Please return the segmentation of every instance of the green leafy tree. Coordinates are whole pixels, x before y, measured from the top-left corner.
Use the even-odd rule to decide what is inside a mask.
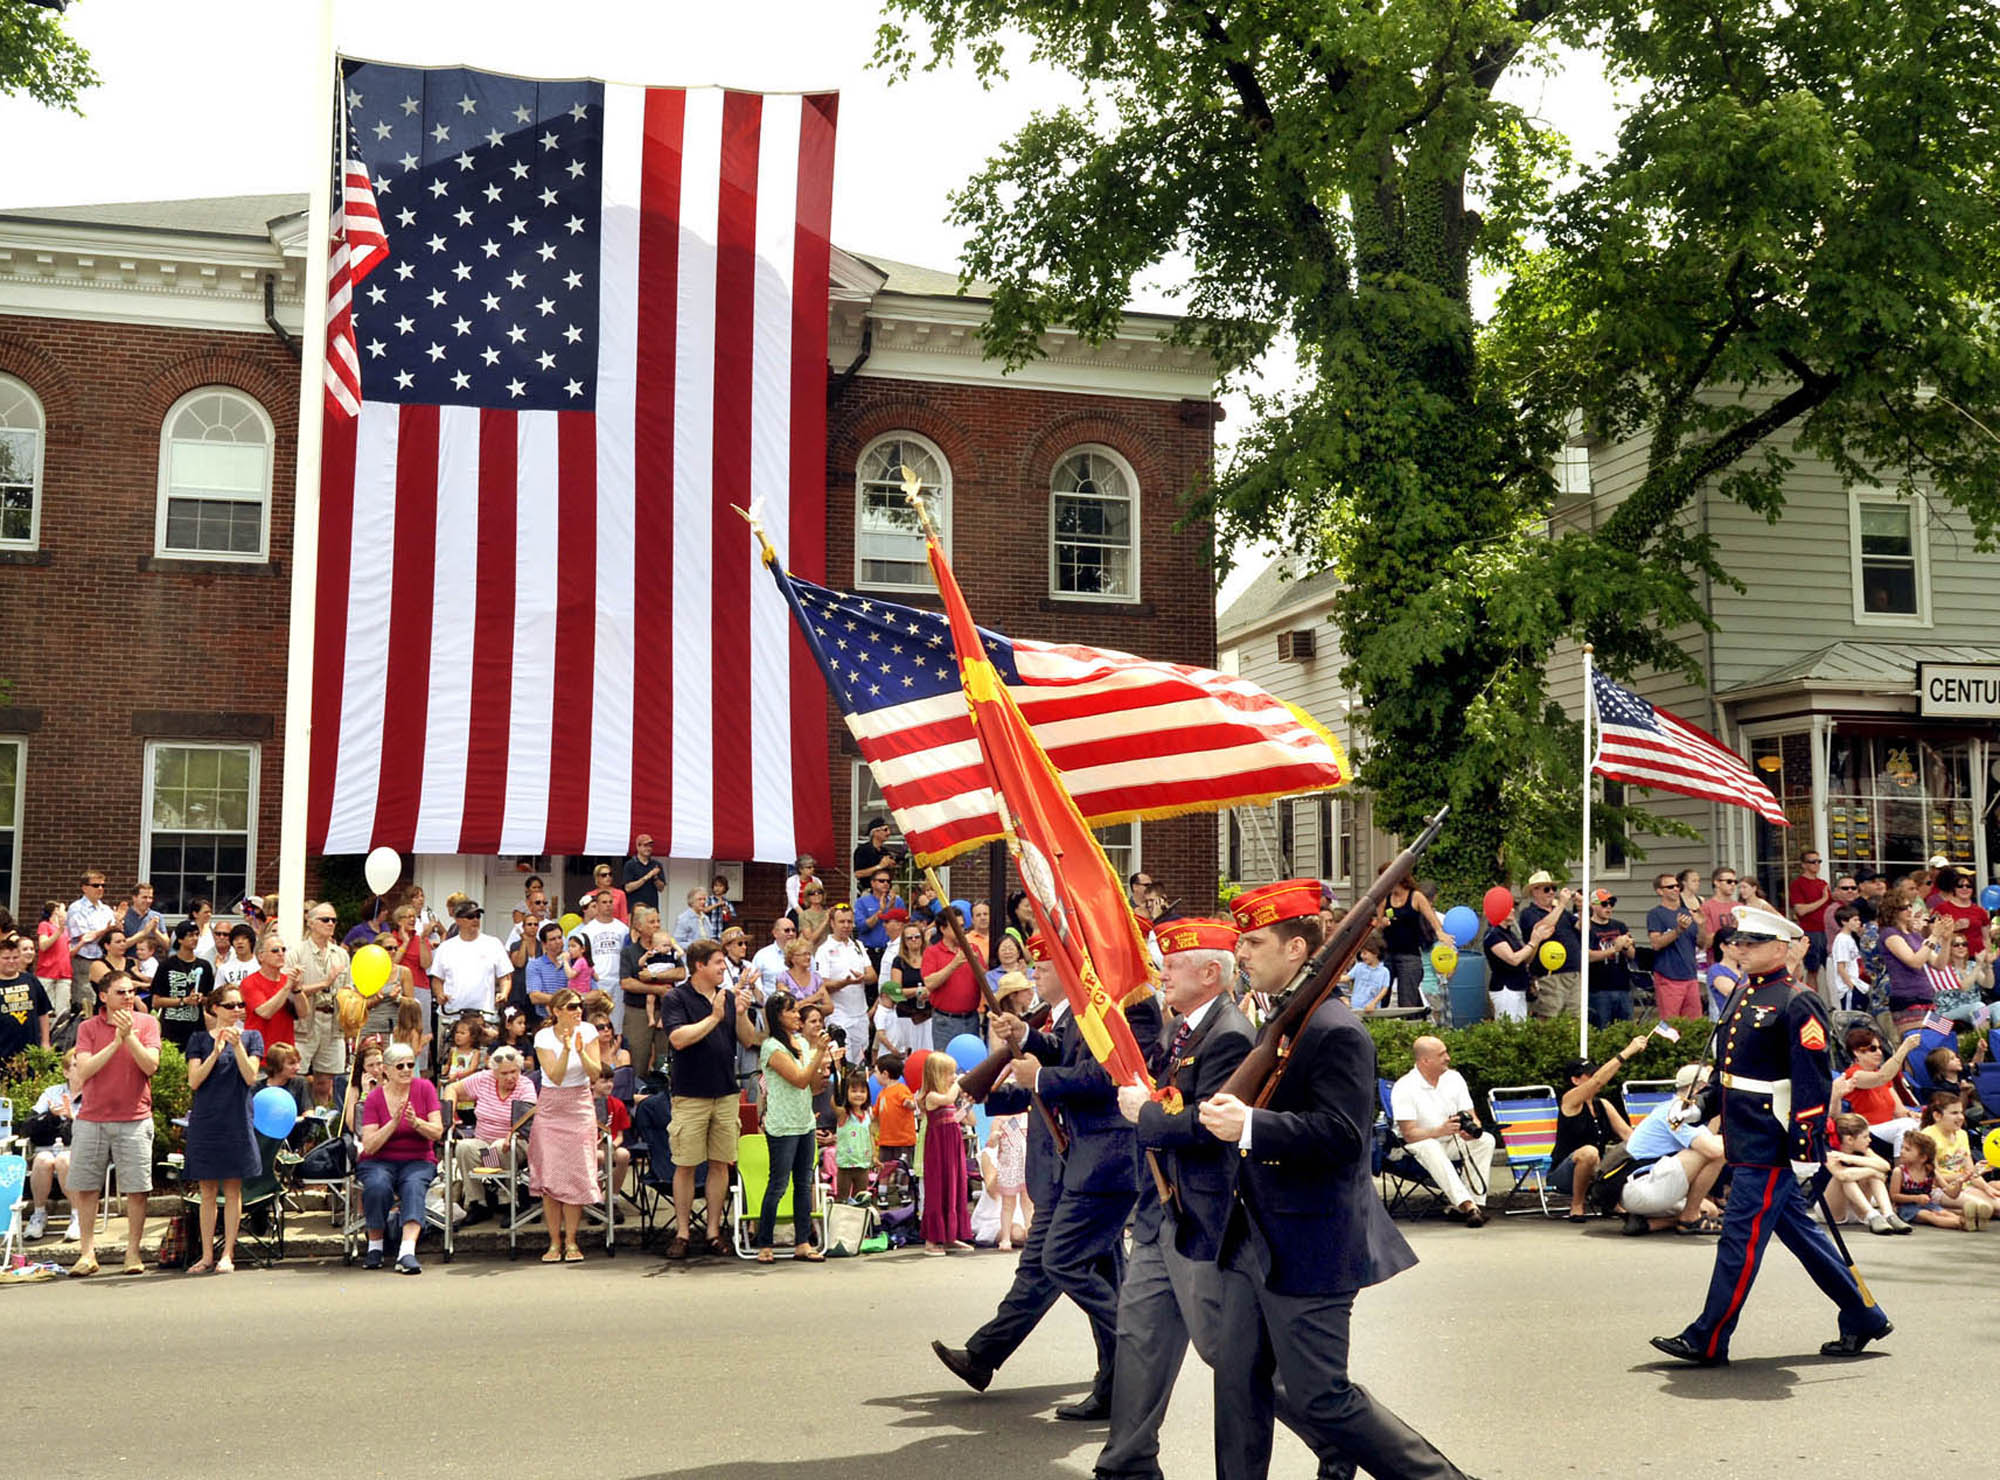
[[[1989,429],[2000,373],[1992,314],[2000,256],[2000,11],[1987,0],[1827,0],[1806,8],[1767,0],[1277,0],[889,0],[876,60],[897,75],[966,55],[989,83],[1004,76],[1004,46],[1018,43],[1078,79],[1076,102],[1032,119],[955,197],[954,218],[971,236],[964,272],[995,284],[987,352],[1019,365],[1058,322],[1100,339],[1116,327],[1136,277],[1164,265],[1184,275],[1182,336],[1211,350],[1225,381],[1241,379],[1275,348],[1294,347],[1305,372],[1296,391],[1259,399],[1231,462],[1190,506],[1223,540],[1267,539],[1336,568],[1346,583],[1336,613],[1370,744],[1361,774],[1384,826],[1407,833],[1442,800],[1455,814],[1431,861],[1446,880],[1472,882],[1567,858],[1576,848],[1581,737],[1546,693],[1543,664],[1562,638],[1591,640],[1608,671],[1696,667],[1672,634],[1704,619],[1698,583],[1730,580],[1689,511],[1704,486],[1777,518],[1792,448],[1830,457],[1848,478],[1922,488],[1967,510],[1983,540],[2000,526],[2000,442]],[[1631,97],[1611,159],[1578,169],[1561,139],[1497,91],[1509,70],[1548,65],[1560,45],[1594,59]],[[1643,441],[1646,475],[1633,496],[1590,531],[1551,530],[1555,461],[1574,427]],[[1504,284],[1490,320],[1473,315],[1475,272]],[[1613,832],[1658,828],[1643,812],[1610,809]]]
[[[84,49],[64,29],[62,18],[63,4],[42,0],[0,0],[0,95],[24,94],[48,106],[79,113],[78,98],[83,90],[100,82]]]

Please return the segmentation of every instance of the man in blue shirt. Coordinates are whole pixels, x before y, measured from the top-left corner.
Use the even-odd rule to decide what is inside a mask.
[[[1654,887],[1659,903],[1649,910],[1646,923],[1649,943],[1654,951],[1653,976],[1656,1009],[1662,1021],[1671,1017],[1698,1018],[1705,1016],[1696,974],[1695,953],[1698,931],[1696,914],[1684,906],[1677,876],[1663,872],[1655,877]]]
[[[1635,1167],[1628,1176],[1620,1200],[1626,1212],[1625,1233],[1639,1235],[1669,1227],[1686,1234],[1713,1233],[1719,1226],[1711,1209],[1705,1208],[1705,1198],[1722,1171],[1724,1146],[1721,1137],[1701,1119],[1703,1069],[1688,1064],[1676,1075],[1676,1096],[1655,1109],[1635,1127],[1625,1145]]]
[[[898,925],[909,917],[905,904],[893,891],[893,876],[885,870],[872,875],[867,891],[854,902],[855,940],[869,952],[871,960],[878,960],[889,942],[889,926]]]

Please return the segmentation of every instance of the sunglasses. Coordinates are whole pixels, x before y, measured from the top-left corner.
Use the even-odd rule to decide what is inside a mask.
[[[245,1009],[245,1003],[240,1000],[217,1003],[218,1010],[232,1010],[241,1011]]]
[[[389,1070],[401,1070],[414,1072],[415,1066],[414,1061],[400,1061],[386,1066]]]

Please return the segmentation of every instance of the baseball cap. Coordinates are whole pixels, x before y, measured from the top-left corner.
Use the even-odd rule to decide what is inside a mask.
[[[1598,889],[1592,892],[1592,900],[1593,904],[1614,905],[1618,902],[1617,896],[1604,889]]]
[[[454,918],[477,918],[483,916],[483,910],[476,900],[464,899],[459,902],[452,911]]]

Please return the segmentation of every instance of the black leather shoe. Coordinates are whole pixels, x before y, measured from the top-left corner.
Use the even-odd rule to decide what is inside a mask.
[[[1886,1323],[1881,1330],[1868,1334],[1843,1334],[1838,1339],[1822,1344],[1819,1350],[1822,1356],[1835,1357],[1848,1357],[1861,1355],[1869,1342],[1883,1339],[1893,1332],[1893,1323]]]
[[[931,1345],[934,1353],[947,1369],[977,1392],[984,1392],[989,1386],[994,1370],[977,1363],[966,1350],[950,1348],[940,1341],[934,1340]]]
[[[1317,1480],[1356,1480],[1357,1470],[1354,1462],[1344,1459],[1324,1459],[1320,1461],[1317,1473]]]
[[[1058,1406],[1055,1410],[1055,1417],[1061,1420],[1079,1422],[1102,1422],[1110,1417],[1110,1405],[1107,1399],[1093,1395],[1080,1402]]]
[[[1723,1355],[1708,1355],[1680,1335],[1664,1337],[1652,1337],[1649,1343],[1656,1349],[1669,1356],[1698,1367],[1726,1366],[1729,1359]]]

